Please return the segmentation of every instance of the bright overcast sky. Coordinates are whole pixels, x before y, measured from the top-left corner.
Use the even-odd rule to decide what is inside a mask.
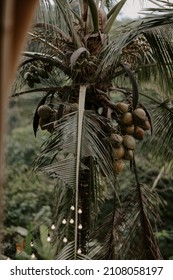
[[[143,3],[141,6],[142,1],[140,0],[127,0],[127,1],[122,10],[122,14],[121,17],[125,17],[134,18],[141,16],[138,12],[144,8],[153,7],[157,7],[157,6],[153,4],[149,1],[143,1]]]

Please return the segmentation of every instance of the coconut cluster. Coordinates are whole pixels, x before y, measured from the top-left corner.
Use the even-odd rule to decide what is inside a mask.
[[[29,87],[33,88],[35,83],[40,83],[41,81],[41,79],[48,79],[49,77],[48,73],[47,72],[44,68],[40,67],[35,67],[37,66],[32,65],[24,75],[24,79],[27,83]]]
[[[46,130],[51,133],[53,132],[57,125],[58,115],[58,110],[52,109],[48,104],[44,104],[44,105],[39,106],[37,110],[37,113],[39,117],[39,123],[40,127],[42,130]],[[63,116],[70,113],[78,110],[78,104],[76,103],[70,103],[72,104],[63,106],[62,113]]]
[[[50,132],[51,133],[53,132],[54,128],[54,122],[56,119],[56,110],[54,110],[48,105],[42,105],[38,108],[37,112],[39,117],[39,123],[40,127],[42,130],[46,130]]]
[[[118,120],[118,133],[112,133],[110,136],[110,141],[112,148],[112,154],[114,161],[114,167],[116,174],[120,173],[123,169],[125,165],[124,160],[132,160],[135,147],[136,147],[136,140],[143,140],[145,135],[145,131],[150,129],[151,127],[149,119],[146,112],[142,107],[138,106],[137,107],[134,111],[130,110],[130,107],[128,103],[123,102],[119,102],[116,106],[118,110]]]
[[[135,110],[132,110],[130,104],[125,102],[120,102],[116,104],[116,120],[118,124],[116,127],[115,132],[111,132],[109,135],[109,142],[112,148],[112,155],[114,162],[114,169],[117,174],[121,172],[125,165],[125,161],[132,161],[134,152],[136,145],[136,141],[144,139],[145,132],[151,128],[150,122],[147,111],[139,105],[137,107]],[[37,109],[37,113],[39,117],[39,124],[41,129],[52,133],[57,126],[58,118],[70,113],[78,110],[78,103],[70,103],[59,106],[63,106],[61,112],[61,116],[59,116],[59,111],[60,107],[57,107],[56,110],[47,104],[42,105]],[[103,129],[101,123],[95,120],[95,125],[99,131]],[[105,133],[110,133],[108,131]]]

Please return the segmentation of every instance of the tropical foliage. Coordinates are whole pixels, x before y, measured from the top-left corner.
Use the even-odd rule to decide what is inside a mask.
[[[13,99],[10,105],[9,114],[9,132],[7,136],[7,150],[6,157],[7,161],[5,193],[4,222],[4,236],[3,249],[4,255],[14,259],[16,254],[21,253],[22,246],[20,246],[28,234],[33,229],[35,240],[39,235],[39,228],[42,224],[49,225],[51,220],[52,206],[53,202],[53,188],[54,182],[44,176],[37,176],[32,171],[32,166],[35,156],[39,151],[40,143],[45,140],[44,135],[41,135],[35,139],[33,137],[32,129],[30,121],[30,117],[33,103],[30,104],[29,99],[22,98],[16,101]]]
[[[148,186],[140,182],[136,158],[138,141],[145,139],[148,145],[150,135],[149,131],[153,133],[152,142],[156,148],[152,150],[157,158],[165,159],[170,165],[172,160],[172,148],[170,144],[172,137],[172,105],[171,99],[173,71],[173,38],[172,34],[173,14],[173,5],[167,1],[159,1],[161,6],[146,15],[146,17],[126,24],[115,25],[117,18],[126,0],[119,1],[106,13],[106,7],[104,1],[85,0],[74,1],[57,0],[53,1],[41,1],[33,27],[29,34],[27,51],[23,52],[24,59],[20,65],[13,96],[17,96],[27,93],[31,95],[36,92],[41,96],[35,111],[33,119],[33,129],[36,136],[39,129],[46,130],[51,134],[42,145],[41,150],[35,161],[34,169],[47,174],[56,180],[54,209],[52,222],[55,227],[52,241],[56,246],[55,259],[62,259],[158,259],[162,258],[154,233],[156,223],[159,219],[157,208],[158,197],[156,192]],[[119,184],[119,174],[125,166],[130,168],[134,176],[133,184],[124,191]],[[149,96],[146,92],[142,93],[143,84],[150,83],[157,84],[158,98]],[[152,99],[154,109],[150,112],[144,104],[142,94],[148,99]],[[112,203],[108,213],[104,214],[105,205],[110,198]],[[153,128],[151,113],[154,121],[154,133]]]

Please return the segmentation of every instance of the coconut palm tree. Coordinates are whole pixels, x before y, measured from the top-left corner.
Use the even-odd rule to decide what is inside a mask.
[[[28,93],[37,92],[40,99],[36,107],[33,119],[33,128],[35,136],[38,130],[46,130],[51,134],[42,146],[41,151],[35,162],[35,170],[44,172],[56,179],[54,210],[52,219],[53,241],[57,248],[55,259],[162,259],[161,254],[154,235],[154,225],[159,218],[156,205],[157,195],[140,182],[136,162],[136,145],[142,140],[153,132],[151,117],[150,113],[141,100],[140,94],[142,87],[142,83],[157,83],[162,91],[167,91],[167,97],[171,96],[173,72],[173,38],[172,34],[173,14],[173,5],[166,1],[158,1],[160,6],[142,18],[132,21],[125,25],[121,24],[116,25],[117,17],[127,0],[120,0],[111,8],[105,5],[105,1],[83,0],[76,1],[60,0],[48,1],[41,1],[32,29],[29,33],[28,48],[23,53],[24,59],[19,66],[19,75],[16,81],[14,96]],[[122,194],[118,181],[118,177],[128,165],[134,175],[134,185]],[[104,211],[108,200],[112,202],[109,211]],[[24,83],[28,88],[23,89]]]

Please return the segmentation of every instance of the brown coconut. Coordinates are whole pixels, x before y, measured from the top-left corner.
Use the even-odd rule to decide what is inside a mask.
[[[145,121],[146,117],[146,113],[142,108],[138,108],[133,111],[133,115],[134,119],[138,120],[138,121],[142,120],[140,121]]]
[[[114,169],[116,174],[118,174],[124,169],[125,165],[126,164],[122,161],[124,160],[116,160],[114,164]]]
[[[130,150],[134,150],[136,145],[136,142],[133,136],[129,135],[125,135],[123,138],[123,144],[126,149]]]
[[[133,122],[133,118],[131,113],[129,112],[125,113],[122,117],[122,121],[125,126],[131,126]]]
[[[48,120],[40,118],[39,123],[42,130],[46,130],[51,133],[53,132],[54,128],[54,124],[53,120]]]
[[[124,155],[125,151],[123,146],[121,144],[120,147],[113,150],[114,154],[112,155],[117,159],[122,159]]]
[[[41,116],[42,119],[46,119],[51,118],[53,110],[49,107],[51,106],[46,105],[42,105],[38,108],[37,112],[40,118]]]
[[[123,137],[119,134],[112,133],[110,136],[110,141],[113,147],[117,148],[121,145],[123,141]]]
[[[129,106],[130,105],[124,102],[120,102],[116,104],[117,108],[123,113],[128,112]]]
[[[48,129],[47,128],[50,122],[50,119],[40,118],[39,120],[39,124],[42,130]]]
[[[136,128],[135,126],[134,137],[139,140],[143,140],[144,138],[145,133],[143,129],[142,128],[137,126]]]
[[[133,125],[125,127],[125,133],[129,135],[133,135],[134,133],[135,127],[136,126]]]
[[[147,130],[151,129],[151,126],[149,120],[146,120],[142,126],[143,130]]]

